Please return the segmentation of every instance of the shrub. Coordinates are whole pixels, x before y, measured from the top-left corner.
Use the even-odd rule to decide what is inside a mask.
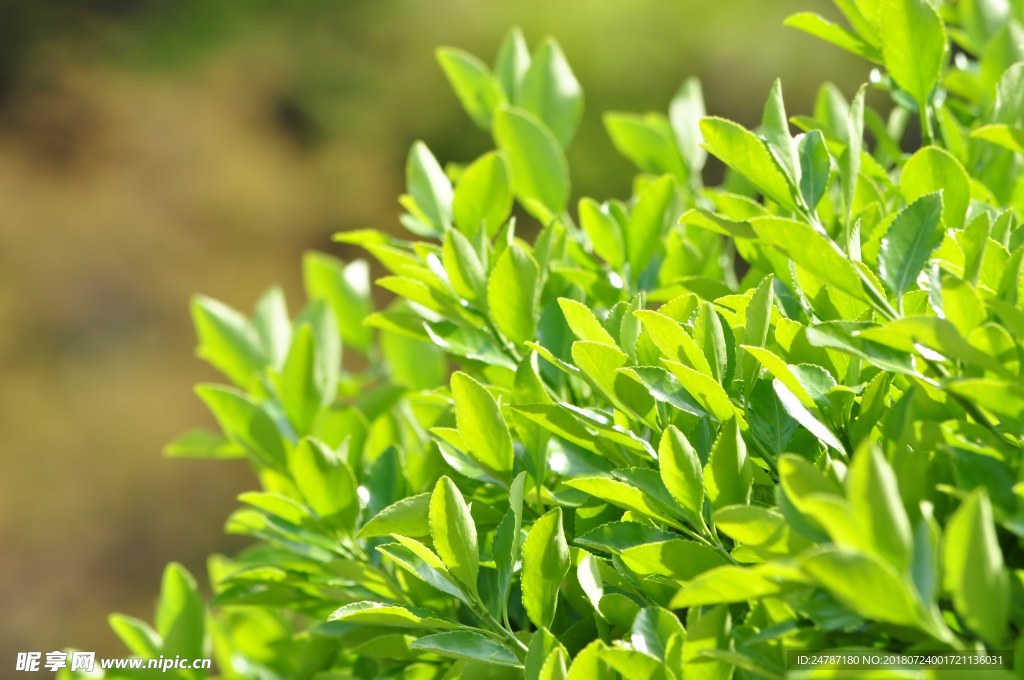
[[[166,572],[154,627],[121,615],[110,622],[135,655],[212,655],[225,678],[773,678],[785,675],[789,649],[1017,650],[1024,611],[1021,564],[1024,303],[1023,126],[1022,3],[836,0],[850,29],[804,12],[788,22],[877,64],[869,91],[889,94],[888,115],[867,105],[868,85],[849,100],[833,85],[822,86],[811,116],[788,117],[779,82],[771,90],[758,131],[706,114],[698,83],[685,82],[665,115],[610,113],[603,118],[615,147],[640,169],[629,200],[581,199],[572,215],[566,150],[582,114],[582,91],[555,41],[544,41],[531,55],[520,33],[510,32],[492,68],[456,48],[439,50],[439,61],[474,124],[492,135],[497,149],[465,165],[442,167],[422,142],[410,150],[402,223],[416,242],[369,230],[338,234],[337,241],[362,246],[390,273],[376,282],[395,297],[383,311],[372,311],[368,267],[312,253],[303,261],[309,304],[293,322],[278,290],[261,298],[251,318],[204,297],[193,302],[200,354],[234,384],[198,388],[223,432],[193,431],[169,446],[170,455],[248,458],[262,485],[228,521],[227,531],[256,539],[240,556],[210,558],[213,599],[205,605],[193,579],[177,565]],[[703,186],[706,154],[727,166],[721,186]],[[341,370],[342,347],[360,358],[365,370]]]

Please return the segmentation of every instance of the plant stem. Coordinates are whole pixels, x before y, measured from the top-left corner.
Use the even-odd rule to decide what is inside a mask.
[[[928,106],[926,102],[918,104],[920,118],[922,126],[922,135],[926,146],[933,144],[934,140],[934,134]]]
[[[527,646],[515,636],[512,632],[497,621],[487,610],[483,602],[478,600],[477,602],[478,608],[474,608],[474,612],[484,620],[494,631],[513,644],[519,652],[525,654],[528,650]]]

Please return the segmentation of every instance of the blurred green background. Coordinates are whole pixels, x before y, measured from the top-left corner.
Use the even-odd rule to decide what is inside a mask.
[[[106,613],[117,610],[149,619],[163,564],[178,559],[203,580],[205,555],[239,547],[221,528],[239,493],[253,484],[244,465],[164,459],[159,449],[183,429],[212,422],[192,392],[193,383],[217,377],[195,358],[186,301],[200,291],[247,310],[268,284],[280,283],[298,308],[300,254],[315,247],[349,259],[359,255],[329,243],[334,231],[371,226],[396,229],[406,150],[422,138],[442,161],[468,161],[488,149],[488,139],[462,114],[433,57],[437,44],[458,45],[490,61],[507,27],[518,23],[532,44],[549,33],[560,41],[584,87],[588,111],[570,153],[576,195],[624,196],[632,174],[603,133],[600,112],[663,110],[685,76],[701,76],[709,111],[754,125],[773,78],[782,77],[790,112],[809,112],[819,82],[830,79],[849,95],[868,76],[865,65],[781,24],[786,15],[803,9],[830,10],[817,0],[611,1],[319,0],[212,2],[205,0],[0,0],[0,451],[4,457],[0,479],[0,659],[8,671],[18,650],[46,651],[72,646],[111,655],[123,653],[105,626]]]

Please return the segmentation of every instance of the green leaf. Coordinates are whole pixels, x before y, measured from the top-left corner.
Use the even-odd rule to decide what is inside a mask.
[[[702,350],[686,331],[683,326],[673,319],[659,312],[648,310],[639,310],[633,313],[637,318],[641,320],[645,329],[654,343],[668,359],[679,362],[709,377],[713,377],[711,368]]]
[[[792,188],[764,141],[738,124],[722,118],[710,117],[701,120],[700,127],[704,140],[705,148],[731,168],[745,177],[759,189],[764,195],[787,210],[796,211],[797,207]]]
[[[945,539],[945,584],[953,599],[953,604],[967,627],[980,634],[994,649],[1005,642],[1011,599],[1010,584],[993,521],[991,504],[983,489],[977,489],[966,498],[948,521]]]
[[[411,537],[429,536],[429,528],[428,517],[431,493],[427,492],[402,499],[385,508],[367,521],[358,532],[358,537],[364,539],[389,536],[396,534]]]
[[[776,595],[781,592],[782,586],[762,573],[756,568],[728,565],[724,565],[705,572],[699,575],[680,590],[671,600],[670,607],[674,609],[753,601],[764,597]]]
[[[703,408],[720,422],[724,422],[735,416],[736,410],[727,394],[720,384],[710,377],[678,362],[662,359],[662,361],[683,387]]]
[[[757,505],[732,505],[717,509],[714,513],[715,526],[718,530],[743,545],[758,547],[770,547],[786,530],[786,520],[778,510]]]
[[[269,365],[279,369],[286,356],[292,337],[292,327],[283,291],[279,287],[275,286],[267,290],[255,305],[252,324],[263,347],[264,353],[268,360]]]
[[[535,680],[567,680],[568,676],[567,666],[569,662],[569,658],[568,654],[563,647],[557,647],[549,654]]]
[[[666,677],[666,671],[661,661],[651,655],[647,654],[623,645],[608,647],[602,650],[601,657],[602,661],[617,673],[618,677],[634,680],[654,680]]]
[[[874,324],[864,324],[856,322],[835,321],[817,324],[806,329],[806,338],[809,344],[815,347],[833,348],[860,358],[887,371],[911,375],[916,374],[909,354],[893,349],[887,345],[870,340],[864,334],[873,332]]]
[[[605,127],[615,148],[642,171],[653,175],[672,175],[681,180],[685,179],[689,172],[677,147],[675,134],[669,122],[664,116],[656,114],[639,115],[623,113],[606,113],[603,119]]]
[[[313,422],[320,411],[333,396],[324,392],[324,379],[320,375],[316,343],[312,327],[308,324],[302,324],[295,334],[277,382],[282,405],[289,420],[298,432],[309,432]]]
[[[583,100],[581,88],[557,42],[551,38],[546,38],[533,54],[531,63],[524,76],[516,103],[542,121],[553,134],[563,148],[567,147],[572,139],[583,113]]]
[[[759,238],[786,254],[798,265],[840,290],[861,300],[865,299],[865,293],[859,276],[853,264],[835,245],[830,239],[807,224],[784,218],[767,216],[754,218],[749,220]]]
[[[222,435],[213,432],[204,428],[195,428],[181,435],[172,442],[165,446],[164,454],[170,457],[201,458],[221,458],[225,459],[245,457],[245,449]]]
[[[452,208],[453,192],[451,184],[440,165],[423,142],[416,141],[410,151],[406,168],[408,192],[415,204],[433,228],[435,233],[442,233],[450,228],[452,219]]]
[[[751,297],[745,312],[744,345],[763,348],[767,341],[771,325],[772,311],[774,304],[774,295],[773,291],[774,275],[769,275],[760,282]],[[747,381],[749,394],[756,378],[759,364],[758,360],[752,355],[744,351],[742,353],[740,377]]]
[[[845,538],[857,532],[858,536],[854,543],[859,545],[862,541],[850,517],[849,506],[842,497],[842,489],[837,483],[808,461],[795,454],[785,454],[778,460],[778,471],[780,485],[788,500],[797,510],[823,526],[833,537],[838,536]],[[841,516],[834,512],[836,507],[842,508],[844,512]]]
[[[599,562],[592,554],[586,553],[579,561],[576,572],[579,584],[595,612],[600,612],[600,601],[604,594],[603,579],[601,575]]]
[[[576,415],[562,405],[552,404],[514,406],[515,411],[554,434],[585,449],[596,453],[600,450],[597,445],[595,432],[586,426]]]
[[[534,339],[538,320],[539,268],[532,255],[517,244],[513,244],[506,248],[495,264],[488,281],[487,292],[488,311],[498,329],[513,343],[521,344]]]
[[[941,302],[940,307],[942,315],[953,325],[962,336],[969,336],[973,330],[983,325],[987,316],[984,302],[974,286],[960,279],[953,277],[943,277],[941,284]]]
[[[161,642],[160,635],[145,622],[134,617],[121,614],[113,614],[107,619],[111,628],[133,654],[146,658],[154,658],[160,656]]]
[[[963,379],[946,382],[945,388],[954,393],[970,400],[997,415],[1017,427],[1024,426],[1024,391],[1019,384],[1005,380],[983,379]]]
[[[586,340],[606,344],[613,347],[617,346],[615,341],[588,306],[571,299],[565,298],[559,298],[558,303],[570,328],[579,340]]]
[[[769,453],[777,456],[784,452],[797,427],[797,423],[786,411],[776,394],[771,381],[759,381],[752,390],[747,403],[746,417],[751,433]]]
[[[947,151],[938,147],[930,146],[917,151],[904,165],[900,179],[901,191],[908,202],[913,202],[922,197],[941,191],[942,217],[946,225],[951,228],[958,228],[964,225],[971,197],[970,177],[958,160]]]
[[[378,546],[377,550],[403,569],[438,590],[451,596],[468,605],[470,604],[470,599],[455,582],[439,557],[420,542],[408,537],[394,535],[396,543]]]
[[[731,617],[728,607],[716,607],[708,610],[692,610],[687,619],[687,633],[682,645],[683,673],[688,680],[731,680],[733,673],[732,665],[715,659],[709,656],[710,652],[728,648],[730,643],[728,637],[731,626]]]
[[[541,675],[542,669],[550,655],[560,649],[564,652],[564,648],[552,634],[542,627],[534,632],[530,640],[525,662],[524,676],[526,680],[537,680]]]
[[[700,348],[711,369],[711,377],[725,387],[730,385],[735,362],[734,347],[727,343],[725,327],[718,313],[711,304],[705,302],[699,306],[694,319],[693,328],[693,339]]]
[[[267,362],[259,337],[254,326],[241,314],[232,308],[217,301],[203,296],[194,296],[191,307],[193,321],[199,342],[196,354],[226,375],[236,385],[246,388]]]
[[[542,628],[535,632],[529,641],[529,647],[526,652],[526,659],[524,673],[524,680],[539,680],[542,676],[549,658],[557,657],[559,650],[566,661],[568,657],[565,649],[554,635]],[[557,663],[552,663],[552,672],[556,672]],[[564,662],[561,676],[564,677]]]
[[[327,302],[317,299],[310,301],[295,322],[298,329],[307,324],[311,329],[316,349],[313,366],[313,380],[324,397],[325,405],[333,402],[336,395],[341,370],[342,348],[339,328],[333,313]]]
[[[559,587],[570,566],[569,552],[562,526],[562,512],[559,506],[538,518],[530,530],[523,547],[523,565],[522,578],[523,604],[531,621],[538,627],[550,627],[553,621],[557,605]]]
[[[339,621],[377,626],[441,630],[459,629],[465,627],[447,620],[435,613],[425,609],[366,601],[344,605],[329,615],[328,621]]]
[[[625,244],[622,229],[616,219],[612,214],[607,204],[602,205],[589,198],[584,198],[580,200],[578,208],[580,224],[590,241],[594,251],[614,269],[620,270],[625,260]]]
[[[306,507],[298,500],[277,492],[250,491],[239,494],[238,499],[243,502],[261,511],[265,514],[280,519],[297,526],[307,525],[311,519],[311,515]]]
[[[478,661],[490,665],[520,668],[521,664],[513,651],[509,648],[479,633],[468,631],[450,631],[422,637],[408,644],[410,649],[437,654],[451,658]]]
[[[459,231],[470,237],[475,236],[482,228],[489,237],[494,237],[508,218],[511,210],[513,198],[509,168],[500,152],[490,152],[477,159],[460,175],[454,194],[452,207],[455,224]]]
[[[798,144],[798,150],[800,173],[799,185],[800,193],[809,209],[815,210],[825,193],[831,176],[832,162],[824,136],[819,130],[813,130],[803,135]]]
[[[777,377],[773,382],[775,392],[787,413],[803,426],[824,444],[840,452],[845,452],[845,448],[830,426],[825,423],[817,408],[811,408],[807,406],[806,398],[802,398],[792,391],[791,387]],[[807,394],[807,389],[802,389],[803,394]],[[823,372],[819,367],[813,366],[816,368]]]
[[[312,299],[323,299],[331,308],[343,339],[346,344],[365,351],[372,340],[372,330],[362,323],[372,311],[370,296],[370,274],[366,262],[358,260],[346,265],[339,260],[319,253],[306,253],[303,259],[303,278],[307,295]]]
[[[845,121],[847,148],[840,158],[842,195],[848,224],[847,231],[852,242],[847,248],[852,252],[859,244],[858,240],[852,238],[852,222],[854,214],[857,188],[861,171],[861,165],[863,146],[864,121],[866,86],[861,86],[851,104]]]
[[[518,100],[521,83],[530,64],[531,58],[528,47],[522,32],[518,26],[514,26],[506,34],[499,48],[494,67],[495,76],[508,99],[514,103]]]
[[[726,560],[719,552],[706,545],[683,539],[672,539],[666,541],[644,544],[627,548],[620,553],[625,564],[642,576],[659,575],[681,582],[686,582],[707,571],[725,564]]]
[[[360,507],[357,489],[358,485],[352,470],[339,457],[320,441],[308,437],[300,441],[291,458],[290,464],[295,483],[306,502],[328,525],[349,534],[353,532]]]
[[[156,631],[162,640],[161,653],[166,656],[178,655],[195,658],[203,655],[206,609],[197,585],[191,574],[181,564],[171,563],[165,568],[154,621]]]
[[[878,22],[881,29],[883,62],[897,84],[911,96],[923,113],[932,92],[939,80],[946,58],[946,33],[942,21],[933,6],[926,0],[878,0]]]
[[[459,432],[468,449],[467,454],[486,468],[499,474],[500,477],[510,477],[513,467],[513,446],[510,433],[496,401],[482,385],[464,372],[455,372],[451,379],[451,389],[455,404],[456,420]]]
[[[781,81],[777,78],[773,84],[764,109],[761,129],[771,152],[790,183],[796,183],[799,176],[800,162],[797,153],[797,147],[790,133],[788,116],[785,109]]]
[[[872,557],[833,547],[824,547],[804,556],[800,564],[804,570],[848,609],[866,619],[881,621],[908,627],[921,627],[920,608],[906,579],[898,574],[896,570]]]
[[[449,281],[454,291],[467,300],[474,301],[486,299],[486,273],[482,262],[473,245],[467,237],[459,231],[453,230],[446,233],[442,249],[442,262]]]
[[[882,279],[893,293],[899,298],[915,283],[917,277],[925,266],[932,252],[938,247],[942,240],[941,215],[943,202],[941,194],[930,194],[917,200],[898,214],[883,238],[879,258],[879,272]]]
[[[634,522],[621,521],[603,524],[581,536],[577,536],[576,543],[587,548],[608,552],[619,553],[628,548],[647,543],[659,542],[675,538],[677,534],[660,530],[651,525]]]
[[[992,124],[983,126],[972,131],[970,137],[979,139],[993,143],[1020,154],[1024,154],[1024,128],[1006,124]]]
[[[502,108],[495,114],[494,135],[497,144],[504,154],[510,168],[514,191],[525,209],[542,222],[546,223],[564,213],[568,205],[570,185],[568,166],[563,152],[556,139],[548,129],[530,113],[518,108]]]
[[[697,78],[692,77],[683,82],[670,103],[669,116],[679,150],[686,162],[692,176],[698,176],[703,168],[706,160],[706,153],[702,145],[703,140],[700,128],[700,120],[705,117],[706,113],[700,82]]]
[[[810,12],[801,12],[790,16],[785,20],[784,24],[802,31],[871,61],[880,61],[878,50],[857,35],[817,14]]]
[[[1007,378],[1011,375],[1005,366],[993,356],[975,347],[959,334],[955,326],[948,320],[933,316],[908,316],[884,325],[865,329],[859,333],[862,338],[906,352],[920,352],[921,347],[928,348],[940,353],[950,360],[960,360],[967,364],[980,367]]]
[[[625,234],[626,251],[633,276],[637,278],[649,265],[661,246],[663,236],[676,216],[672,211],[675,195],[675,180],[670,176],[664,176],[648,184],[640,193],[629,219]]]
[[[671,425],[664,430],[658,450],[660,473],[665,486],[680,505],[700,517],[703,511],[704,497],[703,473],[699,456],[684,435],[676,428]]]
[[[662,368],[649,366],[626,369],[639,379],[656,401],[668,404],[681,411],[701,417],[708,415],[704,409],[681,385],[670,372]]]
[[[616,371],[628,363],[628,356],[616,347],[598,342],[586,341],[578,341],[572,344],[571,354],[574,362],[609,402],[625,411],[634,411],[641,417],[647,415],[653,407],[654,401],[640,384],[620,375]],[[631,384],[634,389],[628,389]]]
[[[630,641],[635,649],[640,652],[664,660],[666,656],[666,650],[673,635],[686,635],[683,627],[676,616],[669,611],[659,607],[649,607],[642,610],[634,620],[631,628]]]
[[[680,225],[692,226],[736,239],[756,239],[756,234],[751,226],[745,221],[734,221],[706,210],[692,208],[683,213],[679,220]]]
[[[905,570],[910,564],[912,545],[912,534],[909,520],[900,495],[896,477],[889,463],[875,447],[868,445],[855,454],[848,476],[848,498],[855,517],[866,539],[880,557],[886,560],[899,571]]]
[[[494,111],[505,102],[505,98],[497,81],[491,74],[487,66],[471,54],[455,48],[444,47],[437,50],[436,57],[464,109],[478,126],[485,130],[490,130]]]
[[[233,389],[210,385],[202,385],[196,388],[197,393],[211,411],[228,438],[244,447],[263,465],[279,470],[284,470],[286,457],[285,444],[275,423],[260,406],[246,395]]]
[[[379,341],[382,358],[388,369],[389,378],[394,385],[407,387],[414,390],[429,389],[443,383],[449,371],[447,360],[444,353],[440,347],[403,333],[386,330],[380,334]],[[453,231],[448,234],[458,233]]]
[[[435,549],[449,571],[470,593],[476,595],[479,570],[479,553],[476,526],[463,497],[461,493],[450,478],[442,476],[438,481],[431,496],[429,508],[429,521],[430,533]]]
[[[704,471],[705,484],[708,498],[714,509],[728,505],[749,503],[753,479],[752,465],[747,456],[746,446],[740,433],[737,420],[733,418],[724,424],[714,445],[707,465]]]
[[[572,661],[566,680],[615,680],[620,676],[601,659],[606,648],[601,640],[595,640],[581,650]]]

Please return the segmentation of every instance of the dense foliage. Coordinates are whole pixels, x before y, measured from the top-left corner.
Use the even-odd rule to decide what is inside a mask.
[[[310,302],[294,322],[276,289],[259,301],[251,318],[204,297],[193,302],[201,354],[234,384],[198,387],[223,432],[193,431],[169,446],[172,456],[248,457],[262,485],[228,521],[228,531],[257,539],[240,555],[209,560],[213,599],[205,604],[193,579],[178,565],[167,569],[154,626],[118,615],[111,623],[135,655],[213,656],[223,678],[774,678],[786,675],[786,651],[836,648],[1018,650],[1023,616],[1024,447],[1024,174],[1024,4],[968,0],[835,0],[850,28],[804,13],[788,22],[878,64],[870,83],[849,99],[826,83],[810,116],[788,117],[778,82],[771,90],[758,131],[706,114],[698,83],[685,82],[665,115],[610,113],[604,119],[614,145],[640,169],[629,200],[581,199],[572,215],[566,151],[583,111],[582,91],[556,43],[545,40],[531,54],[518,31],[509,34],[492,68],[458,49],[441,49],[438,59],[473,122],[493,137],[497,149],[466,165],[443,168],[423,143],[410,150],[402,224],[421,241],[400,240],[373,230],[338,234],[338,241],[362,246],[390,273],[376,282],[396,297],[384,311],[372,311],[368,265],[309,254],[303,265]],[[710,189],[701,181],[707,154],[728,166],[723,185]],[[865,103],[869,92],[887,93],[884,114]]]

